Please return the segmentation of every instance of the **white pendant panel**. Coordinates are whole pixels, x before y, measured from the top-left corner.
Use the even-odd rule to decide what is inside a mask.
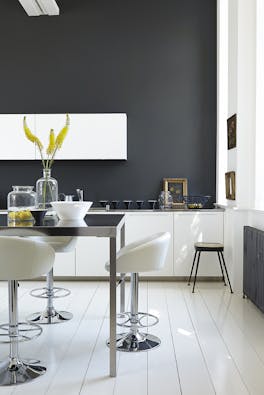
[[[123,160],[127,159],[127,118],[126,114],[70,114],[70,127],[62,148],[56,153],[56,159],[102,160],[112,159]],[[24,160],[40,159],[39,153],[33,144],[26,139],[23,129],[23,118],[24,114],[0,114],[0,131],[1,135],[0,154],[0,160]],[[50,128],[54,129],[56,137],[65,124],[66,114],[25,114],[27,117],[27,122],[31,131],[39,137],[46,149],[48,145]]]
[[[126,114],[69,114],[70,118],[70,127],[62,148],[56,153],[56,159],[95,159],[127,159],[127,143],[126,139],[127,125],[127,119]],[[36,114],[36,128],[38,137],[43,141],[46,147],[48,143],[48,137],[50,129],[53,128],[56,136],[65,124],[66,114]],[[37,151],[37,157],[39,160],[39,155]]]
[[[0,134],[1,138],[0,151],[0,160],[8,160],[12,159],[14,160],[35,159],[35,145],[27,140],[24,133],[23,128],[23,116],[26,115],[28,124],[29,124],[33,134],[35,130],[35,116],[32,114],[0,114]]]

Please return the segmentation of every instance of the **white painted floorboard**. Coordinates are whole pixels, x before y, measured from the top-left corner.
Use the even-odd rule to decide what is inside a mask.
[[[19,345],[21,357],[40,359],[47,367],[47,373],[37,380],[25,385],[10,387],[0,387],[0,395],[164,395],[241,395],[245,394],[264,395],[264,316],[250,301],[242,299],[241,295],[231,295],[227,287],[217,283],[198,283],[195,294],[191,294],[191,288],[184,283],[170,282],[147,282],[141,281],[139,295],[139,311],[148,311],[159,316],[160,320],[159,324],[147,330],[162,339],[161,347],[148,352],[130,354],[126,353],[118,353],[118,374],[116,378],[109,378],[109,356],[106,344],[109,328],[109,286],[107,282],[63,282],[58,285],[70,288],[72,293],[69,297],[55,300],[55,308],[71,311],[75,316],[71,321],[56,325],[44,327],[43,334],[37,339]],[[31,289],[44,283],[21,282],[19,289],[19,311],[21,319],[29,314],[43,309],[46,302],[28,295]],[[7,322],[7,286],[5,282],[0,282],[0,322]],[[0,343],[0,359],[8,355],[8,346]],[[129,296],[129,287],[127,283],[127,296]]]

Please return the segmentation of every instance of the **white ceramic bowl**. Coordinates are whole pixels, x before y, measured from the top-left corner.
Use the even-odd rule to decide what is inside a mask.
[[[58,216],[61,220],[79,220],[84,218],[91,206],[92,206],[93,202],[89,201],[53,201],[55,202],[51,202],[51,204]]]

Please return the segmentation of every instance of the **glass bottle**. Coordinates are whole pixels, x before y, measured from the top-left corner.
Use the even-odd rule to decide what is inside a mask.
[[[167,209],[171,209],[172,207],[173,199],[171,193],[168,191],[161,191],[161,192],[159,196],[158,203],[159,201],[159,206],[161,210]]]
[[[35,208],[37,200],[36,199],[36,192],[33,191],[34,186],[12,186],[13,191],[9,192],[7,199],[8,215],[8,220],[11,221],[21,222],[28,221],[33,221],[33,218],[31,214],[30,210]]]
[[[37,180],[36,185],[37,200],[37,204],[38,208],[47,209],[49,209],[51,206],[50,202],[54,201],[58,201],[58,185],[57,180],[52,177],[51,176],[51,169],[43,169],[43,177]]]

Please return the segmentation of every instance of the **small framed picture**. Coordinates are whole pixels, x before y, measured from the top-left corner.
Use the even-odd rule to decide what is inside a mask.
[[[234,115],[227,119],[227,130],[228,150],[229,150],[236,147],[236,131],[237,117],[235,113]]]
[[[163,188],[165,192],[168,191],[171,193],[173,200],[173,207],[180,207],[184,206],[185,202],[184,203],[184,198],[188,193],[188,183],[186,178],[164,178],[163,181]]]
[[[236,198],[236,186],[235,177],[235,173],[234,171],[230,171],[230,172],[225,173],[225,177],[226,193],[226,199],[231,200],[235,200]]]

